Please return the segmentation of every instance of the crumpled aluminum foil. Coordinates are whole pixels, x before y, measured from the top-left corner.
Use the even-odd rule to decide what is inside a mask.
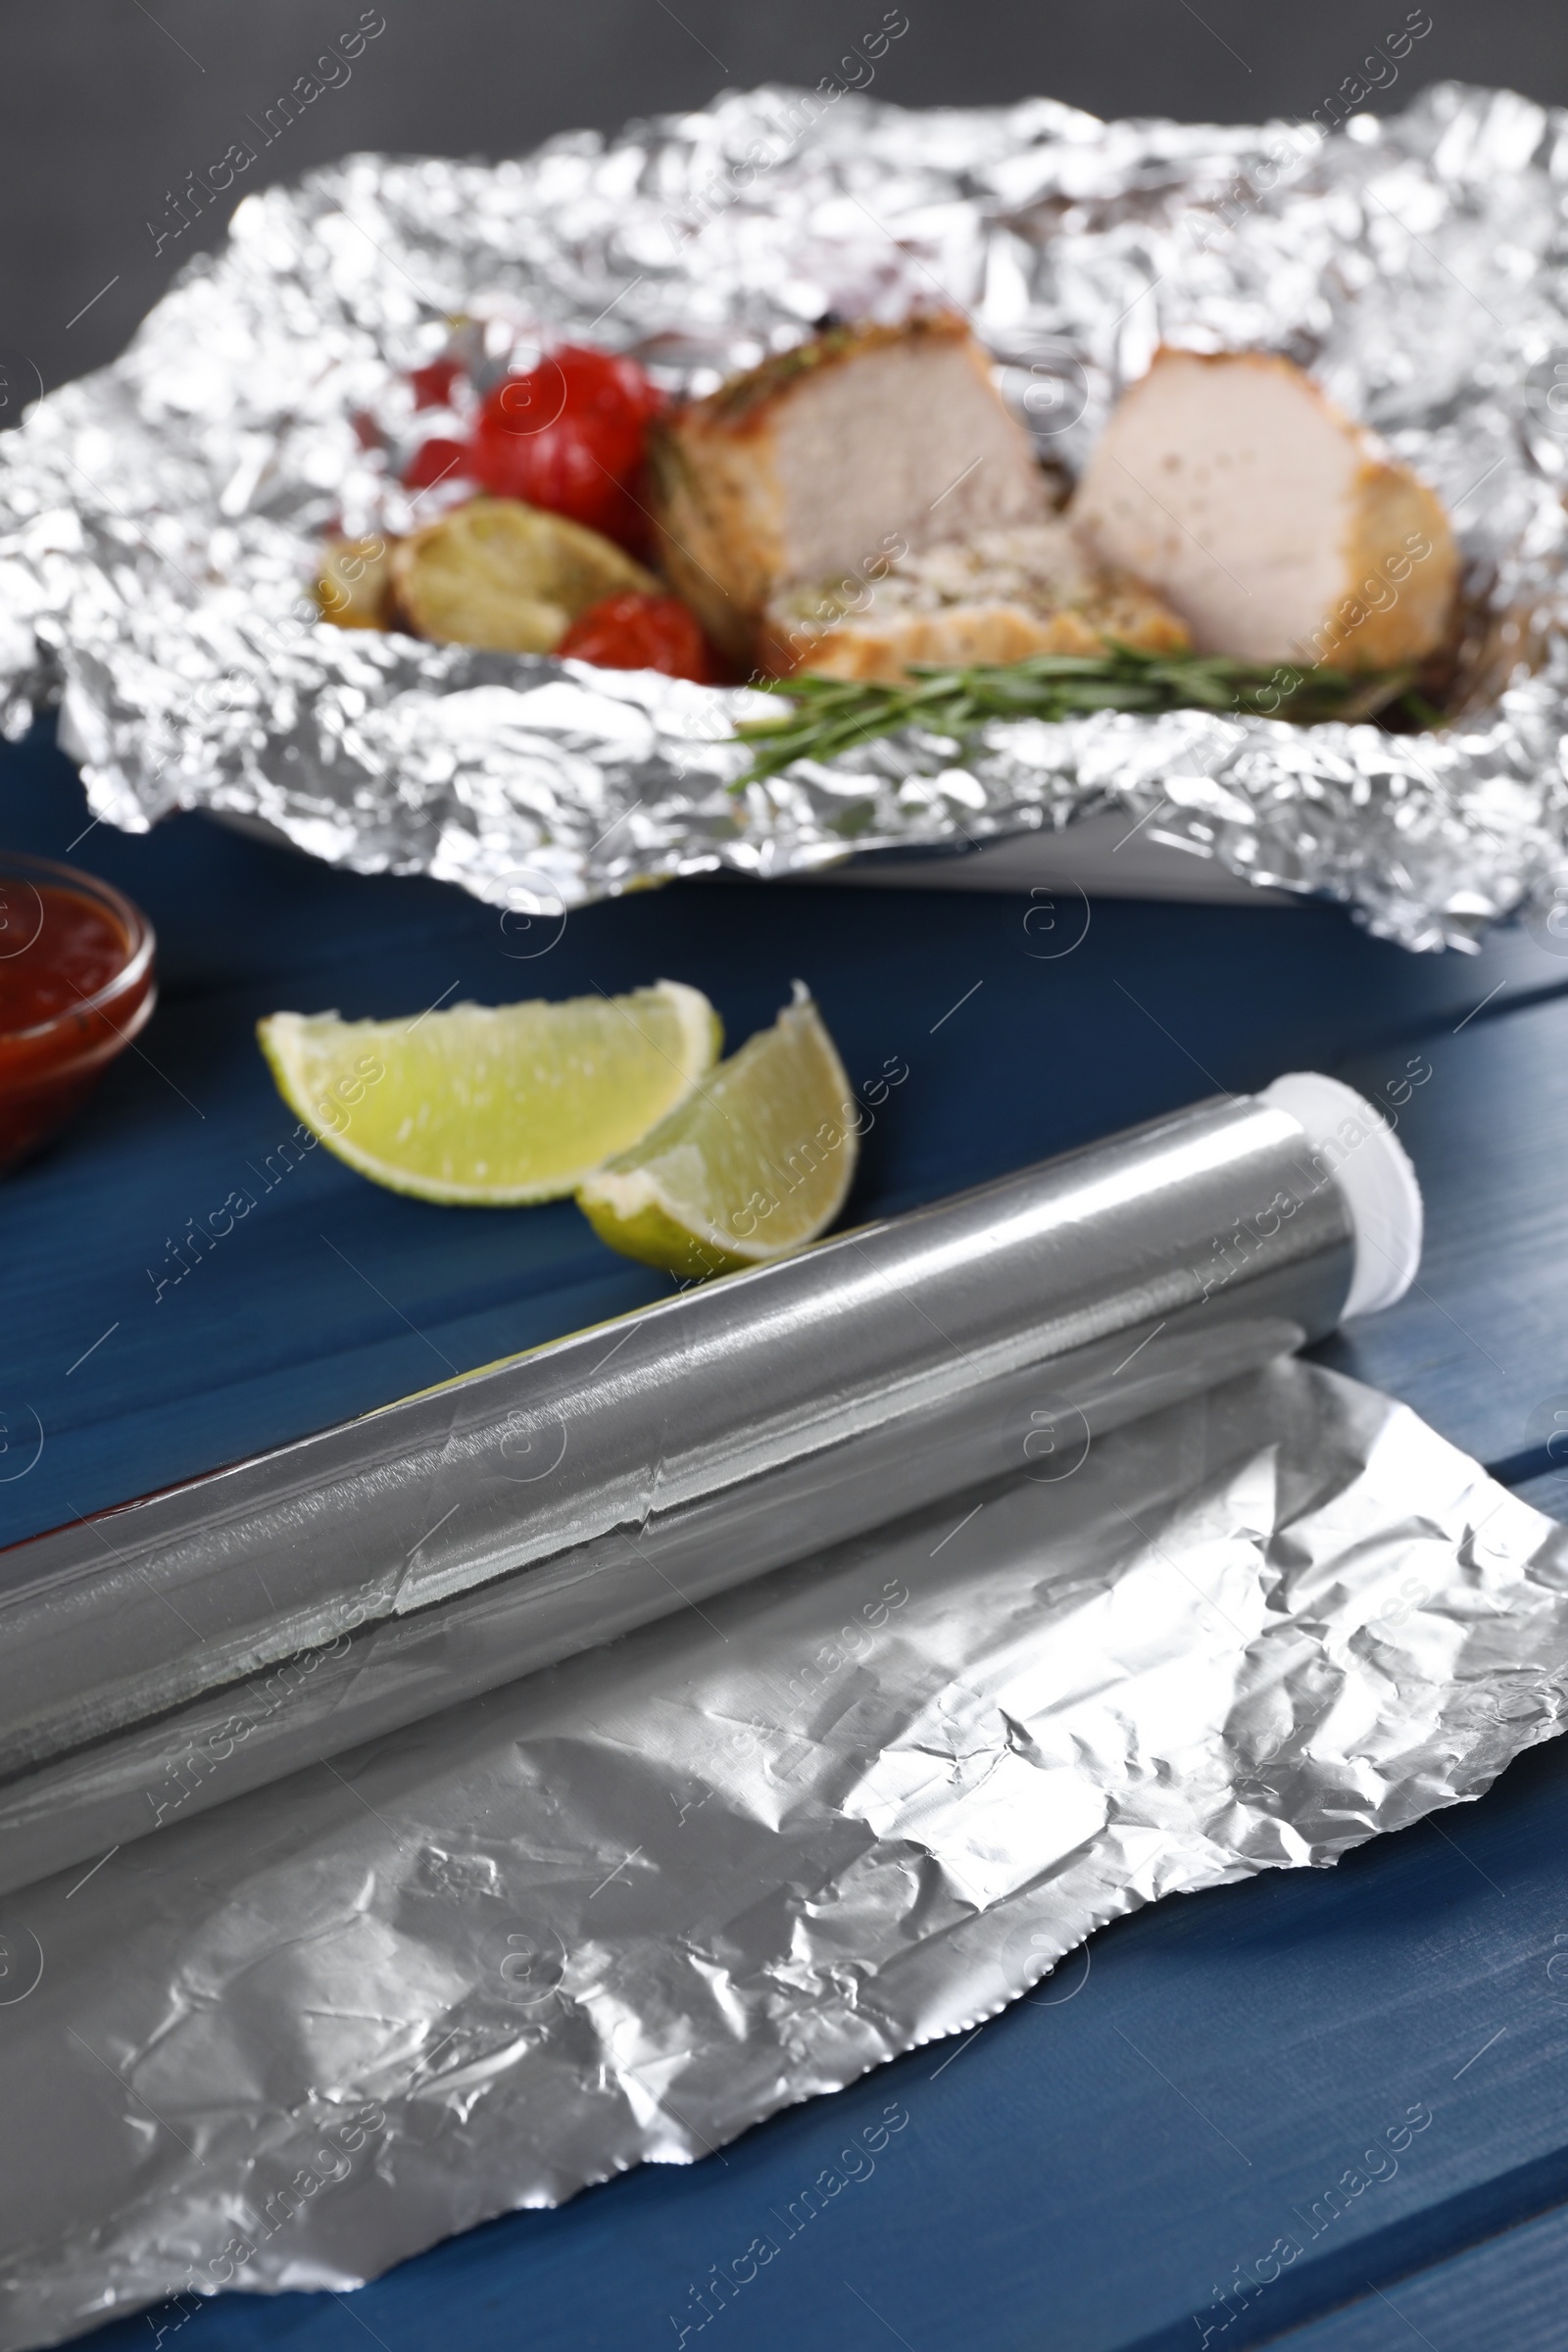
[[[1568,652],[1563,641],[1568,463],[1568,120],[1506,92],[1442,85],[1396,119],[1254,128],[1102,122],[1046,99],[1004,109],[909,113],[858,95],[761,89],[604,141],[584,132],[499,167],[361,157],[243,203],[222,255],[194,264],[115,367],[49,396],[0,448],[0,697],[13,729],[56,691],[98,815],[138,830],[179,805],[262,819],[313,854],[368,870],[427,871],[532,913],[679,873],[807,873],[869,848],[968,847],[1117,806],[1147,833],[1257,883],[1331,894],[1407,947],[1467,946],[1496,916],[1547,906],[1568,871]],[[1454,515],[1468,563],[1463,719],[1438,736],[1180,715],[991,725],[968,747],[916,735],[732,796],[749,759],[726,739],[747,695],[324,627],[302,593],[323,529],[390,509],[351,421],[444,343],[459,315],[536,343],[566,332],[638,349],[670,382],[704,387],[833,312],[893,315],[939,294],[970,311],[1047,455],[1075,470],[1121,384],[1142,371],[1158,340],[1289,350],[1435,483]]]
[[[34,2346],[172,2291],[351,2286],[444,2234],[510,2208],[550,2204],[639,2161],[691,2162],[767,2114],[996,2013],[1105,1922],[1150,1900],[1276,1867],[1328,1863],[1364,1838],[1482,1790],[1514,1755],[1557,1731],[1568,1703],[1568,1533],[1505,1492],[1406,1409],[1336,1374],[1289,1359],[1105,1437],[1070,1479],[1015,1477],[900,1523],[362,1749],[10,1897],[0,1907],[0,2107],[30,2125],[0,2139],[0,2346]]]

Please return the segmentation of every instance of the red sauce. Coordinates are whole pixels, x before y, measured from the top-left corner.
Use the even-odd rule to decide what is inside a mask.
[[[84,875],[78,890],[70,869],[0,859],[0,1166],[11,1164],[40,1145],[84,1098],[108,1063],[149,1018],[154,1001],[151,931],[129,904]]]
[[[105,987],[126,963],[129,945],[124,928],[108,909],[67,888],[0,878],[0,1033],[27,1030],[74,1009]]]

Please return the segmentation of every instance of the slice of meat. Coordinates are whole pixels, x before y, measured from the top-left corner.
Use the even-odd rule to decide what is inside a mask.
[[[986,532],[886,563],[874,578],[844,577],[783,592],[768,607],[759,644],[759,656],[775,676],[803,668],[819,674],[895,683],[907,676],[910,663],[965,664],[1017,662],[1037,653],[1102,653],[1114,643],[1153,652],[1181,652],[1189,645],[1187,630],[1143,583],[1093,559],[1067,523],[1053,521]]]
[[[1073,520],[1100,555],[1145,578],[1188,623],[1198,650],[1244,659],[1365,671],[1422,660],[1442,642],[1452,608],[1459,561],[1446,515],[1435,493],[1336,408],[1304,372],[1288,360],[1257,353],[1203,355],[1162,348],[1147,375],[1126,392],[1096,447],[1071,509]]]
[[[986,528],[1044,520],[1053,504],[1028,438],[994,387],[986,356],[960,318],[945,313],[918,315],[902,325],[836,328],[777,357],[672,414],[651,436],[652,491],[663,569],[717,642],[740,663],[750,662],[762,612],[781,588],[793,582],[866,575],[892,552],[920,549]]]
[[[398,612],[415,633],[427,638],[507,652],[549,653],[574,618],[607,596],[627,592],[657,593],[658,582],[622,550],[586,526],[512,500],[480,498],[469,501],[394,545],[389,563]]]

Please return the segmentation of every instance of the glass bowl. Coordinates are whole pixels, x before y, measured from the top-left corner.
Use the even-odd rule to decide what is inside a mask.
[[[137,906],[107,883],[71,866],[22,853],[0,851],[0,1169],[12,1167],[40,1148],[82,1103],[110,1062],[130,1044],[151,1015],[156,1001],[153,929]]]

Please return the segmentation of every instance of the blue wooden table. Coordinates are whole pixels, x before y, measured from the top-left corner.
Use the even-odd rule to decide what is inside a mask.
[[[184,816],[140,840],[89,825],[78,782],[43,731],[0,759],[0,842],[73,858],[129,890],[158,926],[164,997],[154,1022],[64,1142],[0,1192],[7,1270],[1,1406],[9,1428],[44,1431],[33,1467],[0,1482],[0,1541],[124,1498],[660,1295],[662,1280],[604,1250],[570,1204],[509,1214],[440,1210],[367,1186],[320,1151],[278,1173],[289,1119],[253,1046],[256,1016],[279,1008],[391,1015],[444,1001],[620,990],[665,973],[706,988],[735,1040],[771,1018],[797,973],[810,981],[857,1080],[898,1055],[910,1069],[868,1140],[851,1214],[906,1207],[1208,1093],[1317,1065],[1395,1104],[1428,1195],[1429,1250],[1418,1289],[1326,1357],[1402,1396],[1522,1493],[1568,1517],[1568,1479],[1547,1447],[1568,1419],[1568,958],[1546,935],[1497,933],[1479,956],[1408,957],[1324,906],[1205,908],[1103,901],[1065,956],[1011,895],[701,883],[584,911],[535,958],[493,911],[430,882],[344,876]],[[1298,2352],[1560,2348],[1568,2244],[1568,1742],[1517,1764],[1483,1802],[1362,1849],[1332,1873],[1285,1873],[1157,1906],[1104,1932],[1052,1981],[967,2040],[933,2047],[771,2122],[692,2169],[645,2168],[554,2213],[512,2216],[440,2247],[353,2297],[225,2295],[183,2322],[178,2352],[270,2344],[564,2352],[713,2342],[817,2352],[1151,2352],[1282,2341]],[[894,2102],[909,2121],[699,2335],[692,2294]],[[182,1235],[260,1179],[258,1209],[175,1283]],[[1402,2152],[1349,2199],[1326,2195],[1392,2130]],[[106,2328],[103,2344],[147,2345],[175,2311]]]

